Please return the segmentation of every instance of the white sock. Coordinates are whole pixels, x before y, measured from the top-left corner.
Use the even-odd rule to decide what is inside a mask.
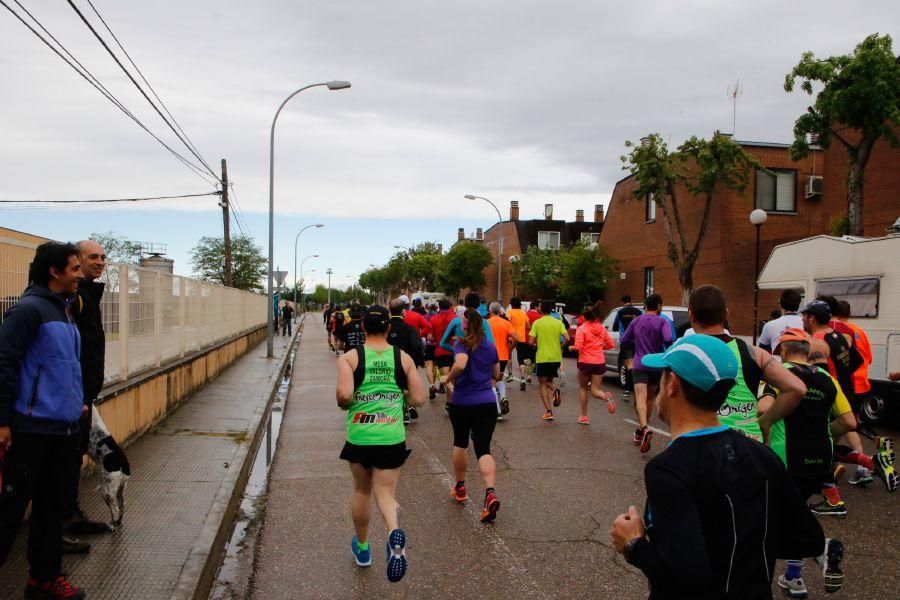
[[[500,398],[505,398],[506,396],[506,386],[505,382],[501,380],[502,381],[496,382],[496,387]]]

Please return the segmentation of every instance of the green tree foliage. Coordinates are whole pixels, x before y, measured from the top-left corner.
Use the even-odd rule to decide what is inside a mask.
[[[527,296],[535,299],[555,297],[560,287],[560,256],[563,250],[540,249],[537,245],[532,245],[515,261],[511,265],[511,277],[516,289],[517,294]]]
[[[850,235],[863,236],[864,184],[865,169],[875,142],[883,137],[895,148],[900,145],[895,128],[900,121],[900,58],[893,54],[891,36],[872,34],[857,46],[852,54],[817,59],[812,52],[803,53],[800,61],[785,78],[784,88],[788,93],[794,90],[797,80],[801,81],[800,88],[809,95],[814,95],[814,87],[821,87],[812,106],[796,120],[794,128],[795,139],[791,147],[791,154],[796,160],[805,156],[810,152],[810,135],[822,148],[828,148],[836,140],[847,150],[850,160],[848,180],[847,215]]]
[[[762,168],[758,161],[729,136],[723,135],[717,131],[710,140],[692,137],[679,147],[676,152],[670,152],[659,134],[650,134],[639,147],[627,141],[625,146],[633,150],[621,158],[624,164],[623,168],[635,176],[636,187],[632,195],[638,200],[655,202],[662,212],[667,238],[667,255],[675,270],[682,289],[682,302],[686,305],[693,283],[693,270],[702,249],[716,192],[724,189],[744,193],[754,168]],[[691,238],[685,229],[681,214],[681,201],[701,201],[705,205],[695,237]],[[680,189],[688,192],[686,199],[680,195]]]
[[[346,289],[332,288],[330,296],[332,304],[346,305],[352,302],[359,302],[366,305],[372,304],[378,301],[374,295],[359,286],[354,285]],[[327,287],[323,284],[318,284],[312,294],[306,294],[305,301],[309,304],[315,305],[320,307],[328,302],[329,295]]]
[[[417,245],[408,253],[407,272],[410,280],[418,290],[429,291],[435,289],[436,279],[441,267],[443,257],[439,245],[433,242],[425,242]]]
[[[559,297],[571,307],[573,312],[582,304],[600,299],[614,273],[615,261],[605,253],[602,247],[597,244],[588,244],[584,242],[580,242],[569,248],[560,250],[559,263],[560,282],[559,291]]]
[[[141,254],[141,243],[130,240],[112,231],[91,233],[89,238],[102,246],[107,256],[107,260],[111,263],[137,265]],[[114,267],[106,269],[100,278],[110,290],[118,289],[119,275],[119,270]],[[129,280],[134,279],[129,276]]]
[[[263,254],[261,248],[255,245],[252,238],[244,236],[232,237],[232,275],[233,287],[244,290],[259,291],[263,290],[263,283],[267,275],[267,259]],[[206,236],[201,238],[191,251],[191,262],[194,274],[202,280],[224,284],[224,242],[222,237],[212,237]]]
[[[458,297],[460,290],[464,288],[479,290],[485,285],[484,269],[494,261],[490,252],[483,244],[471,242],[462,242],[457,244],[443,256],[441,267],[436,278],[436,284],[442,292],[452,297]]]

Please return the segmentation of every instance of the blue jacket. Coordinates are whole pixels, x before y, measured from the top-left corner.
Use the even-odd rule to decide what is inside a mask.
[[[0,426],[8,426],[15,432],[60,435],[70,435],[78,431],[80,418],[84,404],[80,358],[81,341],[79,332],[69,315],[67,301],[43,286],[32,286],[25,290],[19,302],[7,311],[0,329]]]

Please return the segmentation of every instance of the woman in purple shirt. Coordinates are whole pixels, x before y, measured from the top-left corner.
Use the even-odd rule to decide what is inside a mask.
[[[468,498],[464,480],[468,465],[467,448],[471,436],[481,475],[486,487],[481,522],[492,522],[501,504],[494,490],[496,467],[495,462],[490,453],[491,438],[497,421],[496,397],[493,384],[501,379],[498,356],[495,346],[486,339],[484,320],[477,311],[470,311],[464,329],[465,337],[454,342],[454,360],[451,372],[440,380],[444,385],[453,384],[453,392],[449,409],[449,415],[453,429],[454,440],[452,454],[452,462],[457,483],[451,490],[451,496],[459,503],[465,502]]]

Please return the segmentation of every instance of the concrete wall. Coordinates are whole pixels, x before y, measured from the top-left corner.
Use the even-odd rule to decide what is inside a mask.
[[[183,402],[265,338],[267,330],[263,327],[235,337],[209,349],[198,352],[120,383],[105,388],[98,400],[97,408],[111,433],[121,445],[137,438],[175,409]]]

